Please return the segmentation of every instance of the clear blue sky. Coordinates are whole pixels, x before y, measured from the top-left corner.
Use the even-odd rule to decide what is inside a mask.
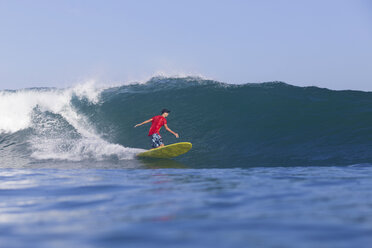
[[[372,91],[372,0],[224,0],[117,0],[52,0],[38,1],[0,0],[0,89],[47,86],[66,87],[86,79],[93,79],[109,83],[142,80],[158,72],[169,74],[199,75],[229,83],[261,82],[278,80],[297,85],[313,85],[335,89],[359,89]]]

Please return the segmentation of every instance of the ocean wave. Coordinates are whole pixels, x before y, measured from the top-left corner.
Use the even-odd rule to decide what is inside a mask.
[[[182,136],[179,140],[161,130],[163,137],[167,144],[182,141],[193,142],[193,150],[177,160],[191,167],[230,167],[275,166],[341,165],[370,163],[372,159],[372,93],[356,91],[335,91],[313,87],[297,87],[280,82],[234,85],[193,77],[178,78],[156,77],[143,84],[137,83],[115,87],[98,88],[91,84],[84,84],[70,89],[34,89],[0,92],[0,153],[5,157],[23,158],[28,156],[35,160],[53,159],[78,161],[82,160],[133,159],[136,153],[150,147],[146,126],[134,129],[133,125],[158,114],[161,109],[166,107],[172,111],[168,119],[168,125]]]

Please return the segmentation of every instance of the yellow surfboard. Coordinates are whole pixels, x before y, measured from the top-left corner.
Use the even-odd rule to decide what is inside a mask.
[[[152,158],[171,158],[176,157],[183,154],[187,152],[192,148],[192,144],[189,142],[179,142],[181,143],[177,143],[149,150],[148,151],[137,154],[138,158],[139,157],[145,158],[143,157]]]

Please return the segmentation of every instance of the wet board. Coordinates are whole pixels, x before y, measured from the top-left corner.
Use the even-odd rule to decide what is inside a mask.
[[[149,150],[148,151],[137,154],[138,157],[159,158],[171,158],[176,157],[183,154],[187,152],[192,148],[192,144],[189,142],[179,142],[181,143],[177,143]]]

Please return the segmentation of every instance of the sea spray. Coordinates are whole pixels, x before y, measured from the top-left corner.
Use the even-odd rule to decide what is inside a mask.
[[[0,92],[0,128],[2,135],[13,135],[19,132],[24,132],[23,142],[29,145],[22,154],[28,153],[31,158],[38,160],[43,160],[47,159],[79,161],[87,159],[93,160],[118,159],[132,159],[140,149],[133,149],[124,147],[118,144],[111,144],[101,138],[96,132],[94,127],[86,117],[82,113],[78,113],[75,108],[71,103],[71,98],[76,98],[89,104],[99,104],[99,95],[103,89],[96,88],[92,83],[78,85],[74,88],[62,89],[28,89],[16,91],[4,91]],[[21,152],[13,156],[19,156]]]

